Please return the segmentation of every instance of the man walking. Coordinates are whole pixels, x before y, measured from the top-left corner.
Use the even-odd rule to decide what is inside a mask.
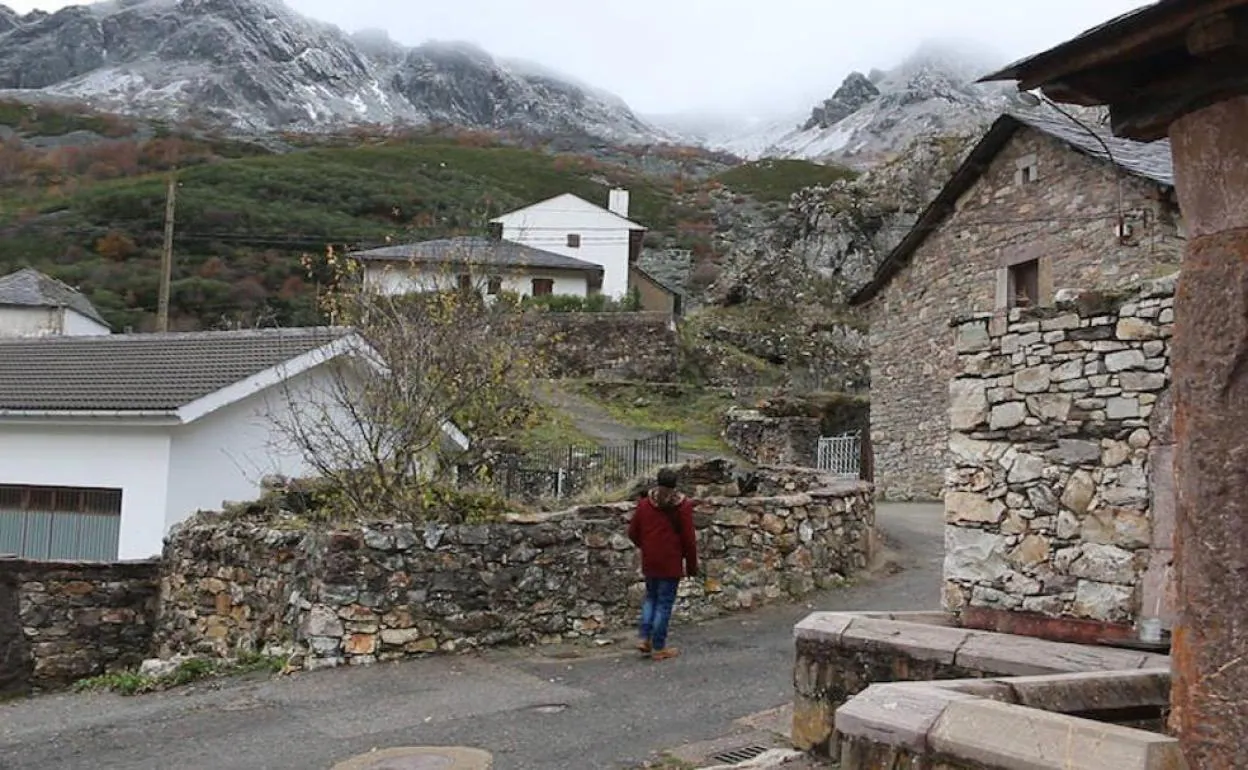
[[[668,627],[680,579],[685,576],[694,577],[698,574],[697,552],[693,518],[693,503],[676,489],[678,478],[672,469],[663,469],[658,473],[657,484],[639,502],[629,525],[629,538],[641,551],[646,590],[639,630],[638,650],[657,661],[669,659],[678,656],[678,650],[666,646]]]

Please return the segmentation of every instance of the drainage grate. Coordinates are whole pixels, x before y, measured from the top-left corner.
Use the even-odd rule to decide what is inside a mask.
[[[767,747],[754,745],[723,752],[715,755],[709,759],[720,763],[731,764],[739,764],[758,757],[768,751]]]

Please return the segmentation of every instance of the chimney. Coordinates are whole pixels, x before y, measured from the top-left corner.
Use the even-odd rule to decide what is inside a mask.
[[[616,188],[611,190],[609,194],[608,209],[619,216],[627,218],[629,214],[629,190]]]

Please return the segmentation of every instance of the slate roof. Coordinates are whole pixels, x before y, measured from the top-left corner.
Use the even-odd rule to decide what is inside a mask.
[[[103,325],[108,326],[94,306],[84,295],[65,284],[32,268],[26,268],[0,278],[0,305],[62,308],[67,307]]]
[[[976,145],[897,247],[882,261],[872,280],[850,298],[850,305],[860,305],[875,296],[909,261],[915,251],[944,221],[953,210],[958,199],[972,187],[996,156],[1022,127],[1028,127],[1060,141],[1081,153],[1105,162],[1112,162],[1127,173],[1150,181],[1166,188],[1175,186],[1169,140],[1143,143],[1115,137],[1101,127],[1089,126],[1109,149],[1110,153],[1081,127],[1063,116],[1038,114],[1031,112],[1007,112],[998,118]]]
[[[351,331],[341,328],[295,328],[216,332],[103,335],[95,336],[0,339],[0,413],[31,411],[172,411],[232,384],[348,335]]]
[[[1089,126],[1105,143],[1112,154],[1112,161],[1127,172],[1169,187],[1174,187],[1174,178],[1171,146],[1168,139],[1150,143],[1138,142],[1113,136],[1107,129]],[[1078,125],[1061,116],[1018,112],[1006,116],[1065,143],[1083,153],[1101,160],[1110,161],[1103,146]]]
[[[522,267],[601,272],[603,267],[594,263],[538,249],[514,242],[480,237],[459,237],[384,247],[370,250],[353,252],[352,256],[366,261],[408,261],[427,264],[470,265],[493,267]]]

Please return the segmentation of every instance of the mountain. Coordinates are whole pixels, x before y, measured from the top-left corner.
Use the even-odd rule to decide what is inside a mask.
[[[975,84],[975,80],[1001,63],[977,46],[963,42],[931,41],[920,46],[913,54],[892,70],[850,73],[835,92],[801,118],[759,129],[741,126],[731,135],[724,131],[701,140],[710,147],[733,152],[748,159],[771,157],[833,162],[860,169],[872,167],[895,156],[921,136],[965,134],[981,128],[1010,106],[1018,107],[1010,86]],[[678,131],[678,126],[663,122]]]
[[[352,35],[294,12],[276,0],[110,0],[90,5],[69,6],[51,14],[37,11],[23,16],[0,5],[0,96],[49,95],[81,99],[100,109],[162,119],[202,118],[248,132],[324,130],[358,124],[425,124],[441,122],[472,128],[543,134],[580,134],[622,143],[653,142],[667,136],[640,119],[619,99],[529,63],[501,61],[471,44],[433,42],[410,48],[392,41],[384,32],[368,31]]]

